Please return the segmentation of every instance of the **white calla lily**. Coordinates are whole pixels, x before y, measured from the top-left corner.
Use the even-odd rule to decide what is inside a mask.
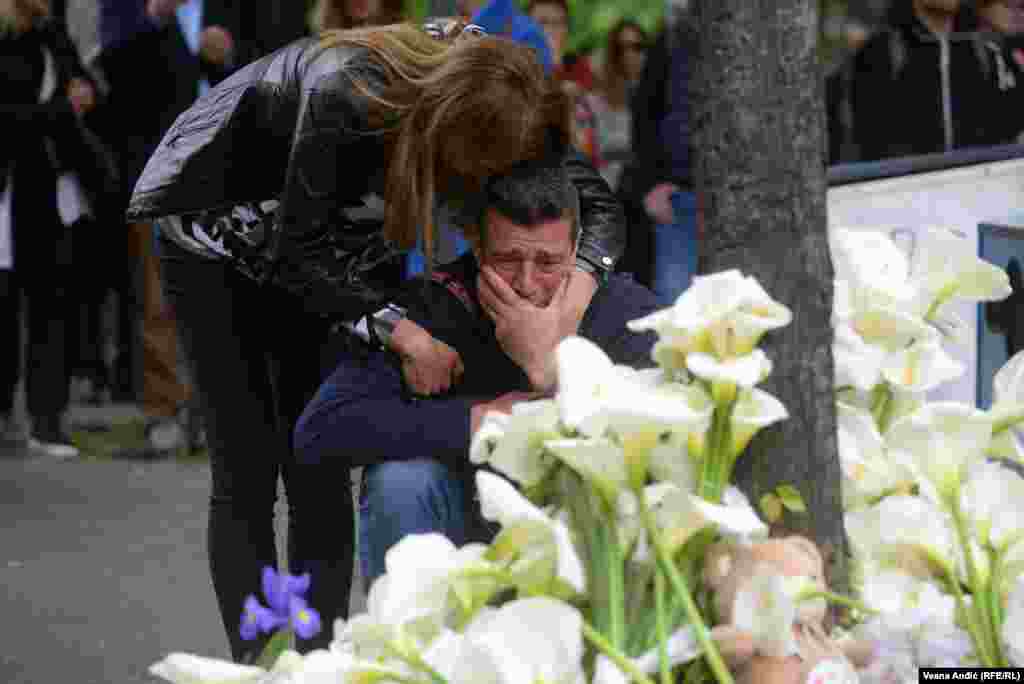
[[[984,412],[958,402],[934,402],[924,404],[916,411],[895,421],[884,435],[889,448],[907,454],[911,459],[911,463],[922,482],[923,492],[947,500],[957,495],[971,465],[983,460],[991,440],[992,425],[991,418]]]
[[[545,453],[544,444],[546,440],[560,438],[558,405],[552,400],[540,400],[513,405],[511,414],[489,412],[474,437],[470,449],[470,458],[473,463],[490,465],[525,487],[536,486],[547,474],[555,462]]]
[[[732,454],[738,454],[742,452],[757,433],[763,429],[777,422],[787,419],[789,415],[783,403],[770,394],[757,388],[751,388],[740,392],[731,416]]]
[[[676,432],[661,437],[649,452],[648,473],[656,482],[671,482],[684,491],[694,491],[697,483],[697,461],[701,455],[700,451],[705,436],[703,431],[698,429],[688,435]],[[692,453],[690,449],[696,449],[698,453]]]
[[[898,569],[892,569],[868,574],[862,581],[860,589],[860,598],[865,605],[880,612],[890,627],[900,631],[914,631],[930,622],[947,622],[951,624],[955,621],[956,606],[954,597],[942,593],[932,581],[924,580]]]
[[[740,629],[748,631],[753,635],[757,652],[765,656],[786,657],[799,654],[793,630],[797,617],[797,608],[794,598],[788,592],[784,578],[778,574],[777,568],[765,563],[755,567],[753,574],[737,592],[733,606],[733,624]]]
[[[691,492],[680,489],[671,483],[660,483],[646,487],[644,492],[665,546],[671,551],[677,550],[694,534],[705,527],[715,525],[720,533],[726,537],[748,541],[755,538],[767,537],[768,527],[759,517],[744,494],[734,487],[729,487],[723,494],[723,504],[712,503]]]
[[[989,413],[992,419],[994,427],[992,450],[995,455],[1004,458],[1024,462],[1024,448],[1021,443],[1021,429],[1024,425],[1024,351],[1015,354],[998,370],[993,379],[993,403]]]
[[[973,465],[962,490],[962,510],[973,524],[973,529],[978,540],[983,545],[990,544],[998,548],[1015,545],[1024,541],[1024,479],[997,462],[983,462]]]
[[[755,349],[749,354],[739,357],[732,357],[722,361],[716,359],[713,355],[699,352],[690,354],[687,359],[687,367],[695,376],[712,383],[725,383],[744,388],[750,388],[764,380],[771,373],[773,363],[761,349]]]
[[[343,681],[347,681],[349,675],[360,670],[360,665],[367,667],[374,667],[369,663],[360,663],[352,657],[329,650],[318,649],[300,657],[302,661],[296,663],[295,669],[281,678],[281,684],[336,684]]]
[[[921,313],[941,307],[942,303],[953,298],[975,302],[1000,300],[1012,293],[1008,276],[1003,269],[980,258],[969,240],[954,233],[951,229],[940,227],[924,227],[919,230],[910,262],[910,280],[922,294]]]
[[[713,353],[719,360],[749,354],[766,331],[785,326],[791,322],[792,315],[789,309],[771,298],[756,279],[744,276],[739,270],[729,270],[709,275],[695,277],[691,285],[667,312],[630,322],[629,327],[633,331],[656,330],[663,340],[671,340],[672,348],[677,351],[677,356],[686,357],[692,350]],[[660,360],[660,355],[656,353],[656,360]]]
[[[484,518],[499,523],[503,528],[503,533],[517,548],[508,551],[520,555],[519,565],[531,566],[537,563],[553,563],[556,577],[576,592],[584,591],[586,584],[584,568],[572,542],[569,530],[564,522],[553,519],[531,503],[507,481],[499,476],[483,471],[477,471],[476,482],[480,498],[481,513]],[[501,542],[500,535],[492,550]]]
[[[944,349],[940,341],[932,340],[915,344],[907,348],[888,354],[881,368],[883,377],[895,388],[906,392],[923,393],[962,376],[966,368],[963,364],[951,357]]]
[[[595,344],[581,337],[572,336],[565,339],[556,347],[556,361],[558,377],[557,403],[562,421],[569,429],[577,429],[589,418],[600,413],[614,388],[621,381],[621,376],[606,353]]]
[[[169,654],[165,658],[149,667],[149,673],[173,684],[247,684],[256,682],[268,672],[261,667],[241,665],[228,661],[178,652]]]
[[[1012,666],[1019,667],[1024,667],[1024,575],[1017,578],[1016,584],[1010,593],[1005,615],[1005,620],[1002,627],[1002,638],[1006,648],[1006,654]]]
[[[917,577],[928,578],[941,576],[943,569],[955,568],[956,546],[952,524],[948,515],[935,503],[922,497],[898,495],[887,497],[874,506],[847,512],[844,517],[845,527],[856,556],[866,562],[875,563],[884,568],[896,567]]]
[[[458,549],[447,537],[437,533],[407,535],[389,549],[385,556],[386,572],[371,584],[367,597],[367,611],[335,626],[335,639],[331,650],[350,653],[359,658],[372,661],[387,655],[394,644],[411,641],[418,648],[428,643],[456,616],[457,606],[452,590],[461,570],[469,566],[486,564],[483,557],[488,547],[480,544],[470,544]]]
[[[908,487],[913,481],[913,474],[897,453],[888,454],[885,442],[878,430],[873,417],[866,410],[841,402],[837,402],[837,437],[841,470],[843,477],[842,488],[844,509],[848,510],[867,504],[885,493]]]
[[[993,396],[995,405],[1024,406],[1024,350],[1015,354],[997,371],[993,379]]]
[[[913,344],[923,342],[938,341],[940,337],[937,330],[923,321],[920,317],[900,310],[880,308],[855,312],[847,321],[853,330],[868,344],[880,347],[888,352],[898,352]]]
[[[882,306],[896,306],[908,304],[914,295],[909,283],[909,263],[904,252],[887,233],[874,230],[852,229],[838,227],[829,230],[829,240],[836,279],[849,283],[852,290]]]
[[[881,370],[887,355],[886,350],[879,346],[868,344],[846,321],[835,326],[833,350],[836,378],[835,383],[836,387],[852,387],[865,392],[871,391],[881,380]]]
[[[521,684],[525,682],[542,682],[546,684],[583,684],[583,660],[582,617],[577,609],[565,603],[545,597],[535,597],[512,601],[472,622],[466,629],[450,671],[441,673],[452,684]]]
[[[613,365],[605,353],[591,342],[582,338],[572,337],[561,342],[556,351],[559,379],[557,402],[563,424],[568,428],[589,436],[599,437],[612,429],[622,438],[636,433],[681,431],[685,433],[702,429],[709,423],[712,408],[704,393],[698,388],[673,382],[661,381],[653,374],[631,372]]]
[[[619,491],[629,485],[629,472],[624,451],[620,445],[608,439],[565,439],[548,441],[545,446],[556,458],[567,465],[585,479],[591,482],[603,492],[609,501],[616,501]]]

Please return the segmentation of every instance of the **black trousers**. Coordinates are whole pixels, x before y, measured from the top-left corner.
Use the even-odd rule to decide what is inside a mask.
[[[174,306],[204,416],[211,455],[212,489],[208,534],[208,551],[213,584],[234,659],[242,661],[257,655],[264,642],[243,642],[238,634],[244,600],[248,594],[260,595],[260,576],[263,566],[277,566],[273,518],[279,476],[283,477],[288,503],[288,554],[291,573],[311,572],[310,603],[321,615],[323,630],[318,638],[299,642],[300,651],[328,645],[335,617],[347,617],[354,556],[354,513],[346,458],[303,466],[296,462],[292,448],[292,427],[326,375],[322,358],[328,327],[320,318],[303,313],[299,302],[285,292],[260,287],[237,272],[226,262],[203,259],[164,239],[161,243],[161,272],[167,296]]]
[[[21,374],[22,357],[21,338],[22,294],[28,306],[25,375],[28,412],[35,418],[46,417],[55,418],[68,407],[70,372],[67,361],[68,320],[72,310],[72,231],[60,223],[53,205],[38,200],[34,193],[29,203],[25,203],[25,194],[15,193],[15,212],[12,240],[15,268],[0,270],[0,412],[9,413],[13,406],[14,391]]]

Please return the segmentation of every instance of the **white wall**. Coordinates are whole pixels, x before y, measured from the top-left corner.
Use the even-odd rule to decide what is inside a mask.
[[[900,231],[928,225],[950,227],[966,236],[974,252],[978,254],[978,223],[993,223],[1024,226],[1024,158],[888,179],[869,181],[831,188],[828,193],[829,226],[886,228]],[[960,380],[937,390],[931,398],[961,401],[975,406],[977,374],[977,306],[964,303],[958,312],[970,327],[966,347],[950,347],[949,351],[967,365],[968,371]]]

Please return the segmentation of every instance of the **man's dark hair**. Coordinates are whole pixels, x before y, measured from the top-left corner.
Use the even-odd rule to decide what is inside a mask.
[[[519,225],[532,226],[548,221],[559,220],[569,213],[572,221],[571,239],[575,241],[578,231],[578,201],[576,191],[564,166],[562,154],[552,154],[539,159],[518,164],[508,172],[490,179],[485,186],[484,209],[492,209]],[[481,216],[481,233],[486,232],[485,219]]]

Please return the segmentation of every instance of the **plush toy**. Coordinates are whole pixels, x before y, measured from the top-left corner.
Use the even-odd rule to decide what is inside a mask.
[[[781,633],[773,646],[795,643],[798,655],[779,655],[765,645],[765,635],[757,635],[734,623],[734,610],[738,594],[754,580],[776,575],[785,581],[801,581],[804,586],[825,590],[824,563],[817,546],[804,536],[769,539],[749,545],[718,543],[709,550],[704,565],[704,582],[714,593],[714,605],[719,623],[712,631],[712,637],[736,677],[737,684],[843,684],[856,681],[855,668],[867,667],[872,658],[873,644],[851,639],[841,642],[827,636],[823,625],[826,614],[826,603],[820,599],[799,603],[791,642]]]

